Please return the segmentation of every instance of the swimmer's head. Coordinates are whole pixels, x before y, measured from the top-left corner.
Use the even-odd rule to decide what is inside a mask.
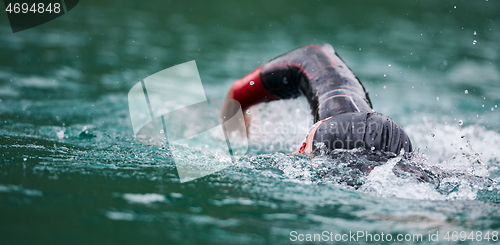
[[[345,113],[330,118],[319,125],[315,131],[312,143],[312,150],[315,151],[322,145],[328,150],[364,148],[370,151],[374,151],[391,152],[397,155],[403,150],[407,152],[413,151],[411,142],[408,136],[404,131],[402,127],[398,125],[395,121],[388,117],[379,113]],[[309,144],[312,142],[306,142]]]

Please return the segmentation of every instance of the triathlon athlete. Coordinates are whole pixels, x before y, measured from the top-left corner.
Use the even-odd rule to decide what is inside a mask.
[[[244,77],[236,81],[229,91],[227,97],[239,101],[244,112],[253,105],[274,100],[295,98],[302,94],[306,96],[314,118],[314,124],[306,138],[296,153],[317,153],[322,144],[329,150],[363,148],[372,151],[378,151],[399,154],[403,148],[405,152],[412,152],[412,145],[408,136],[394,120],[373,110],[372,105],[366,90],[354,74],[336,53],[331,45],[327,44],[320,45],[306,45],[278,57],[264,64]]]

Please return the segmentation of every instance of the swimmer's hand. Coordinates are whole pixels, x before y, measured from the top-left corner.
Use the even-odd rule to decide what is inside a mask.
[[[226,97],[227,98],[225,101],[222,111],[222,115],[221,115],[223,122],[225,122],[231,118],[231,117],[237,113],[240,108],[240,104],[238,103],[234,103],[235,101],[233,95],[233,91],[234,90],[230,89]],[[249,133],[249,128],[251,119],[251,115],[247,113],[245,113],[248,108],[241,108],[243,113],[245,123],[237,127],[230,127],[234,130],[231,131],[238,131],[242,136],[246,134],[247,137]],[[233,132],[229,132],[227,133],[231,133]]]

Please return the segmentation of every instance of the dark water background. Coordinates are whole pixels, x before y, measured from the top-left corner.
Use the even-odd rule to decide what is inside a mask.
[[[82,0],[72,11],[56,20],[13,35],[6,14],[0,13],[0,244],[290,244],[290,230],[305,233],[364,231],[388,234],[425,234],[450,231],[474,231],[491,232],[500,230],[500,197],[498,193],[500,128],[497,106],[500,102],[500,1],[359,1],[100,1]],[[456,177],[442,178],[441,190],[436,191],[431,185],[395,176],[390,169],[397,162],[392,160],[361,180],[366,184],[357,190],[342,185],[334,175],[323,179],[320,169],[333,168],[342,175],[349,175],[344,164],[368,160],[347,153],[342,159],[311,159],[288,155],[289,149],[254,151],[223,171],[183,184],[179,183],[174,163],[164,147],[142,145],[134,141],[128,110],[127,92],[140,80],[163,69],[195,59],[208,97],[223,97],[232,82],[271,58],[305,44],[326,42],[332,45],[369,90],[376,110],[390,116],[404,126],[420,152],[413,161],[451,173]],[[311,120],[304,101],[280,102],[259,107],[257,117],[270,121]],[[211,155],[182,147],[182,152],[194,162],[210,161]],[[286,140],[287,136],[277,132],[264,137]],[[439,243],[452,244],[441,237]]]

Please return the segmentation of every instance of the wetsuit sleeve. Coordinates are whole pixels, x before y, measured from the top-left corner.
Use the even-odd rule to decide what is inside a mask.
[[[270,94],[262,84],[261,81],[261,77],[262,67],[259,67],[244,77],[236,81],[233,85],[231,89],[232,94],[232,98],[238,101],[241,105],[242,109],[246,109],[253,105],[264,102],[278,99],[274,95]]]
[[[350,112],[371,112],[371,104],[366,91],[362,85],[352,72],[336,54],[332,46],[328,44],[321,45],[307,45],[291,51],[271,60],[244,77],[236,81],[232,88],[233,98],[240,102],[243,109],[258,103],[279,99],[295,98],[303,94],[307,98],[316,121],[334,115]]]

